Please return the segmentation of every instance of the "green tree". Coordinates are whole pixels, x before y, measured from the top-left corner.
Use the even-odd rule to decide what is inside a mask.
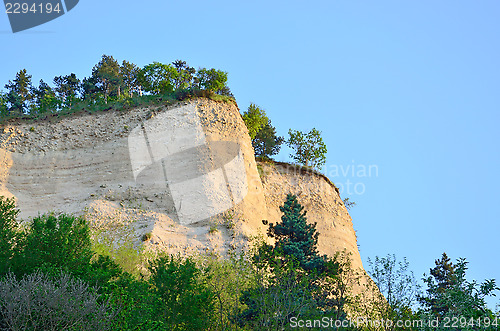
[[[270,121],[266,114],[264,110],[252,103],[251,103],[248,108],[243,114],[242,117],[247,128],[251,139],[254,140],[258,132],[263,129],[263,127]]]
[[[31,75],[28,75],[26,69],[22,69],[16,74],[16,78],[12,81],[10,81],[4,86],[7,90],[7,100],[10,105],[9,111],[15,113],[23,113],[27,110],[32,97],[31,91],[32,89]]]
[[[259,269],[256,286],[242,292],[241,300],[248,307],[241,312],[237,318],[238,324],[243,327],[250,327],[251,330],[284,330],[289,323],[291,318],[305,319],[314,316],[316,311],[316,304],[310,283],[311,279],[302,273],[297,262],[291,259],[270,273],[265,269]]]
[[[100,92],[102,92],[104,96],[105,103],[107,103],[109,96],[120,96],[121,79],[120,72],[120,66],[118,62],[111,56],[103,55],[100,61],[92,70],[92,76],[95,86],[99,88]]]
[[[56,112],[60,108],[61,104],[61,100],[57,98],[57,97],[53,89],[46,83],[42,80],[40,80],[39,87],[32,87],[32,93],[34,100],[31,111],[30,113],[37,114],[42,114],[48,112]]]
[[[177,74],[177,70],[173,66],[169,64],[165,64],[157,62],[153,62],[152,64],[149,64],[140,70],[139,75],[139,81],[146,91],[155,94],[162,94],[171,93],[175,90],[174,84]]]
[[[213,326],[215,330],[230,330],[234,329],[234,318],[247,307],[240,300],[240,296],[242,292],[248,290],[256,285],[256,275],[251,264],[244,254],[239,255],[229,252],[228,257],[222,257],[217,254],[211,253],[200,256],[198,264],[204,267],[207,272],[202,274],[202,278],[214,296],[214,305],[215,315]]]
[[[69,74],[71,75],[61,76],[57,76],[53,79],[55,86],[55,91],[58,95],[59,98],[62,102],[64,106],[70,108],[78,97],[78,94],[81,88],[81,83],[74,73]]]
[[[200,275],[204,271],[199,269],[191,258],[183,258],[170,256],[159,258],[150,265],[149,269],[151,273],[150,280],[166,309],[164,313],[163,317],[170,330],[205,330],[213,323],[214,299],[214,295],[208,286],[206,282],[202,282]]]
[[[3,93],[5,92],[0,91],[0,116],[4,117],[8,115],[8,103],[7,94]]]
[[[313,128],[310,132],[306,133],[295,130],[289,130],[289,138],[287,141],[287,145],[294,150],[295,154],[290,154],[290,157],[295,161],[307,167],[316,168],[320,168],[326,163],[326,158],[327,148],[321,136],[321,132]]]
[[[19,233],[18,224],[16,219],[20,211],[15,206],[14,198],[7,198],[3,196],[0,196],[0,277],[4,275],[10,268],[12,264],[12,260],[14,249],[18,239]]]
[[[273,156],[279,153],[281,146],[284,141],[284,138],[276,134],[276,128],[272,126],[270,119],[264,126],[261,130],[259,130],[256,136],[252,141],[252,144],[254,148],[255,154],[257,156],[265,159],[269,159]]]
[[[317,248],[318,238],[319,234],[316,229],[316,223],[308,224],[306,216],[306,211],[303,211],[304,207],[299,204],[295,195],[288,194],[284,205],[279,208],[282,213],[281,222],[276,224],[270,223],[268,230],[268,237],[275,239],[274,247],[268,246],[265,248],[274,253],[274,256],[286,261],[291,257],[296,260],[301,268],[308,272],[323,272],[327,259],[326,255],[319,255]]]
[[[413,313],[417,303],[417,299],[420,292],[420,287],[417,282],[412,271],[409,268],[409,263],[405,258],[398,262],[394,254],[386,256],[388,257],[375,257],[375,260],[368,259],[369,268],[368,272],[376,286],[371,293],[372,298],[369,302],[371,311],[380,319],[395,321],[402,320],[417,320],[417,315]],[[393,330],[393,327],[388,326],[385,330]],[[413,329],[411,328],[400,328],[403,329]],[[376,294],[380,293],[383,297]]]
[[[424,276],[423,280],[427,287],[426,293],[419,299],[423,308],[419,311],[420,319],[426,322],[439,318],[440,324],[437,330],[448,330],[443,323],[448,320],[457,319],[459,324],[462,329],[467,329],[480,330],[484,329],[484,324],[479,328],[476,322],[475,328],[468,324],[471,320],[476,320],[480,319],[484,322],[487,320],[494,321],[495,315],[487,306],[485,299],[486,297],[495,296],[495,292],[499,290],[494,279],[488,279],[481,283],[475,281],[467,281],[466,276],[467,266],[468,262],[463,258],[458,259],[456,263],[451,263],[445,252],[440,260],[436,260],[436,264],[435,268],[431,269],[431,274],[427,277]],[[500,329],[500,324],[485,328],[491,330]],[[437,328],[423,328],[423,330],[435,329]]]
[[[29,273],[36,269],[40,269],[49,272],[60,269],[76,274],[81,273],[89,266],[93,254],[91,248],[91,243],[89,229],[84,218],[61,214],[57,216],[53,214],[46,214],[32,219],[29,226],[22,240],[18,243],[20,247],[20,252],[14,256],[15,269],[12,271],[18,275]]]
[[[187,89],[192,87],[194,75],[196,71],[193,67],[189,67],[185,61],[177,60],[172,63],[174,68],[177,72],[173,80],[174,89],[177,90]]]
[[[271,330],[281,330],[289,321],[290,317],[309,317],[318,316],[321,309],[320,305],[325,302],[321,292],[321,287],[326,275],[333,275],[337,269],[336,264],[328,260],[325,255],[320,255],[317,250],[318,234],[316,230],[316,224],[308,224],[303,207],[297,201],[297,197],[288,193],[285,203],[280,209],[283,214],[278,224],[269,223],[268,236],[274,239],[274,244],[260,243],[252,260],[259,276],[256,286],[244,292],[241,299],[248,307],[239,316],[239,323],[254,328],[265,328]]]
[[[285,138],[276,135],[276,130],[272,125],[264,110],[252,103],[251,103],[247,110],[243,113],[242,117],[247,127],[256,156],[264,158],[269,158],[278,153]]]
[[[97,82],[97,78],[90,76],[92,77],[84,78],[81,85],[82,92],[82,96],[83,100],[92,102],[93,103],[99,100],[100,94],[100,89]]]
[[[124,60],[120,68],[121,81],[122,81],[125,87],[126,91],[132,97],[134,93],[138,93],[142,95],[141,85],[139,83],[138,77],[140,69],[134,64]]]
[[[210,69],[202,68],[196,73],[195,86],[199,89],[213,92],[220,95],[233,96],[227,84],[228,74],[226,72],[212,68]]]
[[[456,267],[449,258],[446,253],[443,253],[441,259],[435,261],[435,267],[430,270],[430,276],[423,280],[428,284],[427,295],[425,296],[420,296],[419,300],[423,307],[432,312],[437,317],[443,317],[448,312],[450,307],[440,304],[440,297],[456,283],[456,278],[455,271]]]

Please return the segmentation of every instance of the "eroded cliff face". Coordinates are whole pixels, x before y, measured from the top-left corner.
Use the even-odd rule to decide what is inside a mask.
[[[299,203],[304,207],[308,221],[312,223],[317,222],[316,230],[320,233],[318,240],[318,249],[320,253],[332,256],[337,252],[345,251],[351,254],[352,265],[355,269],[362,268],[362,263],[358,249],[356,236],[351,218],[343,202],[335,185],[322,175],[304,169],[298,166],[276,162],[260,162],[258,166],[263,184],[269,221],[275,223],[280,220],[282,214],[278,208],[283,205],[285,195],[289,193],[297,195]]]
[[[189,253],[208,250],[225,251],[247,246],[250,239],[267,231],[261,220],[276,222],[282,217],[279,208],[288,193],[296,194],[307,211],[308,222],[317,222],[320,252],[329,255],[344,249],[352,254],[354,267],[362,267],[351,219],[334,186],[322,176],[282,164],[256,163],[248,133],[235,104],[215,102],[204,98],[168,106],[155,107],[81,115],[44,122],[7,124],[0,128],[0,195],[15,197],[23,219],[51,211],[60,211],[86,216],[99,236],[130,242],[158,251]]]

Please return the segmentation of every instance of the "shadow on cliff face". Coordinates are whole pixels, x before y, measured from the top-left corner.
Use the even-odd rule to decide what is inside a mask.
[[[166,202],[173,212],[173,219],[184,225],[196,223],[225,212],[243,200],[248,192],[247,178],[241,149],[238,143],[223,141],[207,141],[195,105],[188,105],[161,113],[133,129],[128,138],[128,142],[132,171],[137,184],[153,187],[160,192],[165,191],[169,198]]]

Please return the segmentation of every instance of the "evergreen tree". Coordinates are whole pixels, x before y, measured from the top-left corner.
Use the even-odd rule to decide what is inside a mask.
[[[54,78],[55,90],[63,104],[67,107],[71,107],[76,99],[81,87],[81,83],[74,73],[69,74],[71,75],[61,76],[57,76]]]
[[[82,96],[83,100],[87,101],[91,101],[94,102],[99,99],[100,92],[100,88],[97,85],[97,81],[95,77],[87,77],[89,78],[84,78],[82,82]]]
[[[9,81],[5,86],[8,92],[7,95],[7,100],[10,105],[9,110],[11,112],[24,113],[28,108],[29,102],[32,98],[31,89],[32,91],[32,84],[31,80],[32,76],[27,74],[26,69],[22,69],[16,74],[16,78],[12,81]]]
[[[130,97],[132,97],[134,92],[138,93],[142,95],[141,87],[138,80],[138,77],[140,69],[134,64],[124,60],[120,68],[120,73],[121,79],[127,92],[129,93]]]
[[[439,304],[439,298],[456,283],[455,272],[455,267],[445,252],[444,252],[440,260],[435,260],[435,267],[430,270],[430,275],[426,282],[429,287],[427,290],[427,296],[418,298],[423,306],[431,310],[434,315],[441,317],[445,315],[449,310],[448,306]]]
[[[95,85],[104,94],[105,103],[107,103],[109,96],[120,96],[121,90],[120,92],[121,81],[120,70],[120,66],[118,62],[111,56],[103,55],[101,61],[93,68],[92,73],[92,77],[94,80]]]
[[[8,115],[7,95],[4,92],[0,91],[0,116],[4,116]]]
[[[323,272],[325,265],[327,259],[325,255],[319,255],[317,248],[318,238],[319,234],[316,229],[316,223],[310,224],[307,223],[306,213],[303,206],[299,204],[296,195],[288,194],[284,205],[280,207],[282,213],[281,222],[276,224],[269,223],[268,236],[275,239],[275,244],[273,250],[277,256],[284,260],[288,260],[291,257],[296,260],[301,268],[308,272]]]
[[[444,252],[442,258],[436,261],[436,266],[430,270],[431,275],[423,279],[424,283],[428,286],[425,296],[419,298],[422,305],[422,309],[419,313],[421,319],[425,321],[434,320],[438,318],[443,324],[446,320],[459,319],[460,325],[464,329],[470,326],[468,323],[472,320],[480,320],[485,323],[488,318],[491,323],[495,318],[494,314],[487,306],[485,298],[491,296],[496,296],[495,292],[499,290],[494,279],[488,279],[481,283],[476,282],[475,280],[471,282],[466,279],[467,262],[464,258],[458,259],[454,265]],[[495,327],[500,326],[497,320]],[[466,325],[463,325],[465,320]],[[444,330],[447,328],[440,328]]]
[[[61,100],[57,98],[55,93],[53,89],[46,83],[42,80],[40,80],[39,86],[32,89],[32,93],[34,100],[32,107],[31,113],[35,113],[42,114],[48,111],[52,111],[53,112],[57,111],[61,104]]]

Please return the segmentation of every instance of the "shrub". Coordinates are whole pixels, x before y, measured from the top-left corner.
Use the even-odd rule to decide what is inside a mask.
[[[20,211],[15,208],[15,202],[13,198],[10,199],[0,196],[0,275],[8,270],[12,262],[13,250],[19,234],[17,227],[17,223],[16,218]]]
[[[95,293],[96,289],[90,287],[84,282],[64,273],[53,279],[38,271],[32,274],[26,275],[18,281],[12,273],[0,282],[0,305],[4,323],[13,330],[107,330],[109,322],[113,318],[114,313],[107,302],[99,302],[99,296]]]
[[[41,269],[45,271],[60,269],[68,271],[74,274],[81,272],[88,266],[93,255],[91,248],[91,240],[88,226],[84,218],[63,214],[57,216],[53,214],[47,214],[32,219],[30,226],[19,243],[20,247],[20,252],[14,256],[14,266],[13,270],[17,275],[21,275],[32,272],[36,269]]]
[[[169,257],[164,257],[152,262],[149,269],[151,273],[150,283],[153,285],[165,308],[164,315],[164,321],[171,327],[168,329],[183,330],[206,330],[213,321],[214,301],[214,294],[208,287],[205,281],[201,279],[200,275],[204,273],[204,269],[199,269],[191,258]]]

